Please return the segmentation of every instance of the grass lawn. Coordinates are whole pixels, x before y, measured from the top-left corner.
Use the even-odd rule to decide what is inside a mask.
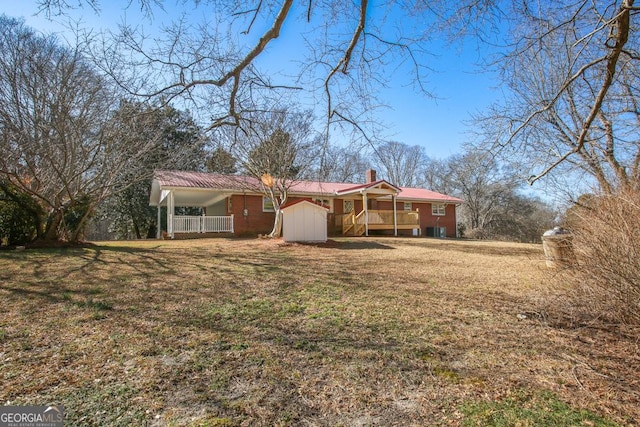
[[[271,426],[275,425],[332,426],[451,426],[591,426],[636,425],[640,424],[640,351],[637,331],[622,330],[598,323],[570,322],[557,291],[551,288],[541,246],[533,245],[409,238],[341,238],[326,246],[288,245],[278,241],[221,239],[98,243],[91,247],[0,252],[0,404],[64,404],[68,425]]]

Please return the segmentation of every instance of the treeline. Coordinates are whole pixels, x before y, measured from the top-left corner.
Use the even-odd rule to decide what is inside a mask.
[[[55,37],[38,34],[18,20],[2,16],[0,20],[0,48],[3,52],[0,65],[0,244],[9,246],[41,241],[78,241],[87,237],[123,239],[155,237],[158,228],[156,210],[148,205],[150,179],[155,169],[174,169],[228,173],[275,173],[281,178],[362,183],[366,168],[378,169],[379,176],[401,186],[423,187],[460,197],[466,201],[459,213],[461,234],[466,237],[537,241],[542,231],[552,225],[555,214],[547,204],[520,192],[522,180],[513,170],[502,166],[480,151],[472,151],[443,160],[430,159],[424,148],[393,141],[367,145],[358,150],[327,144],[321,133],[314,130],[314,117],[310,111],[280,110],[252,117],[252,128],[260,129],[261,138],[240,138],[232,131],[206,132],[189,111],[183,111],[167,103],[148,104],[128,97],[96,68],[79,46],[74,49],[62,46]]]

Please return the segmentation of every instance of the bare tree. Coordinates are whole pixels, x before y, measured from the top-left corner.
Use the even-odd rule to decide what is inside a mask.
[[[513,51],[502,64],[503,78],[513,95],[481,117],[486,141],[494,151],[504,155],[525,157],[532,165],[531,184],[555,169],[564,174],[578,171],[590,175],[603,191],[609,193],[620,187],[638,187],[640,148],[638,136],[640,127],[637,90],[640,83],[640,39],[634,30],[639,10],[632,0],[595,2],[583,0],[576,2],[540,2],[514,11],[514,26]]]
[[[117,176],[124,169],[134,164],[154,146],[155,142],[147,140],[135,145],[126,143],[126,137],[111,113],[117,104],[117,92],[87,63],[79,47],[74,50],[61,47],[55,38],[37,35],[20,21],[0,16],[0,93],[0,176],[10,191],[17,191],[31,198],[38,207],[37,238],[45,240],[66,239],[75,241],[81,237],[82,230],[96,203],[113,191]]]
[[[515,176],[503,170],[493,157],[486,152],[478,151],[469,151],[461,155],[452,156],[448,161],[450,184],[457,190],[453,193],[461,196],[465,203],[461,207],[461,217],[469,229],[480,236],[484,236],[501,211],[505,198],[510,197],[517,186]]]
[[[250,118],[251,127],[247,130],[226,128],[220,130],[219,140],[226,145],[225,149],[237,160],[243,172],[257,179],[261,184],[260,189],[264,195],[270,199],[275,212],[274,226],[270,236],[279,237],[281,233],[282,217],[280,209],[287,202],[290,186],[315,167],[320,148],[321,135],[313,129],[313,114],[309,111],[300,112],[281,109],[274,111],[255,113]]]
[[[492,239],[509,240],[522,242],[539,243],[543,233],[555,225],[557,213],[550,205],[534,197],[518,194],[516,187],[506,192],[501,196],[499,205],[493,219],[483,231],[484,235]]]
[[[375,152],[376,162],[378,163],[381,174],[388,180],[396,185],[407,187],[412,187],[417,186],[420,182],[420,178],[423,174],[423,169],[428,160],[423,146],[411,146],[395,141],[389,141],[378,147]]]
[[[361,182],[367,169],[372,167],[367,155],[363,154],[364,150],[351,147],[343,147],[329,146],[325,152],[324,161],[318,168],[316,176],[319,181],[328,182]]]
[[[418,178],[420,186],[445,194],[454,194],[457,190],[454,185],[452,177],[453,173],[450,166],[452,159],[428,159],[425,163],[422,169],[422,176]]]
[[[429,43],[434,37],[434,23],[445,7],[451,12],[473,10],[470,21],[493,10],[493,0],[486,1],[480,8],[476,0],[462,0],[454,6],[444,0],[426,3],[396,1],[376,5],[367,0],[345,2],[340,0],[295,2],[291,0],[218,0],[203,1],[193,0],[193,9],[162,28],[154,28],[153,36],[144,33],[143,25],[122,25],[119,32],[100,39],[90,32],[102,68],[132,94],[171,101],[177,98],[207,110],[207,119],[212,127],[227,125],[251,127],[244,119],[257,111],[270,108],[273,99],[293,98],[324,110],[325,136],[324,145],[328,147],[329,129],[340,129],[351,137],[375,145],[386,128],[373,113],[386,102],[376,95],[398,75],[407,75],[406,85],[413,85],[416,91],[430,97],[427,78],[430,67]],[[267,68],[262,60],[272,47],[284,43],[296,45],[287,52],[281,69]],[[162,0],[139,0],[127,3],[139,7],[154,19],[162,15]],[[44,12],[63,13],[69,5],[63,0],[38,0]],[[98,11],[99,0],[78,0]],[[350,134],[347,128],[357,131]]]
[[[200,107],[207,106],[212,126],[229,125],[248,127],[244,119],[255,111],[270,107],[267,99],[286,97],[295,92],[296,96],[324,106],[327,129],[347,123],[371,144],[384,128],[371,114],[382,103],[375,94],[401,72],[410,72],[410,84],[427,95],[426,78],[429,70],[429,42],[439,30],[446,29],[452,37],[473,34],[478,40],[509,38],[500,61],[505,81],[514,85],[515,99],[506,111],[498,110],[491,118],[495,132],[491,139],[495,149],[507,147],[539,147],[539,126],[553,109],[566,109],[567,97],[574,97],[577,110],[573,117],[559,113],[571,126],[571,145],[565,145],[536,169],[531,178],[531,183],[561,164],[589,150],[589,142],[611,124],[616,145],[618,125],[611,114],[622,112],[621,104],[611,110],[608,103],[623,94],[622,74],[630,76],[627,87],[637,87],[638,36],[634,25],[639,9],[632,0],[588,0],[527,3],[508,3],[486,0],[388,2],[383,8],[364,0],[349,2],[334,0],[298,3],[272,0],[193,1],[201,16],[212,16],[212,21],[195,24],[185,16],[166,27],[162,38],[152,38],[142,33],[142,27],[123,26],[119,34],[100,45],[103,56],[102,67],[132,94],[150,97],[160,96],[168,102],[177,97],[193,101]],[[260,60],[281,37],[286,24],[292,40],[303,40],[303,45],[290,51],[292,69],[272,71],[263,67]],[[522,68],[532,61],[544,72],[533,74],[539,78],[554,75],[549,81],[540,80],[544,97],[517,90]],[[64,10],[67,5],[64,0],[39,0],[44,10]],[[151,14],[163,5],[160,1],[140,0],[135,3]],[[97,10],[98,0],[79,0]]]

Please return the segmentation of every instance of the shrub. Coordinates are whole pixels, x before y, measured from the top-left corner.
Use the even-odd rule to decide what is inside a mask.
[[[10,192],[9,188],[6,184],[0,187],[0,246],[7,245],[11,246],[24,244],[30,242],[35,238],[37,230],[37,225],[33,217],[34,205],[28,196],[18,192]]]
[[[467,231],[464,235],[465,238],[474,239],[487,239],[491,236],[489,236],[489,232],[485,229],[479,228],[475,228]]]
[[[572,228],[576,264],[560,275],[562,280],[568,278],[577,298],[596,315],[617,322],[640,324],[640,194],[630,191],[615,194],[591,197],[586,204],[572,209],[571,219],[567,226]]]

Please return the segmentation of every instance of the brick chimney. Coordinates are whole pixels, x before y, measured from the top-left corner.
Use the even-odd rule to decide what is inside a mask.
[[[365,174],[366,182],[364,183],[368,184],[376,181],[377,179],[376,175],[376,171],[373,169],[368,169]]]

